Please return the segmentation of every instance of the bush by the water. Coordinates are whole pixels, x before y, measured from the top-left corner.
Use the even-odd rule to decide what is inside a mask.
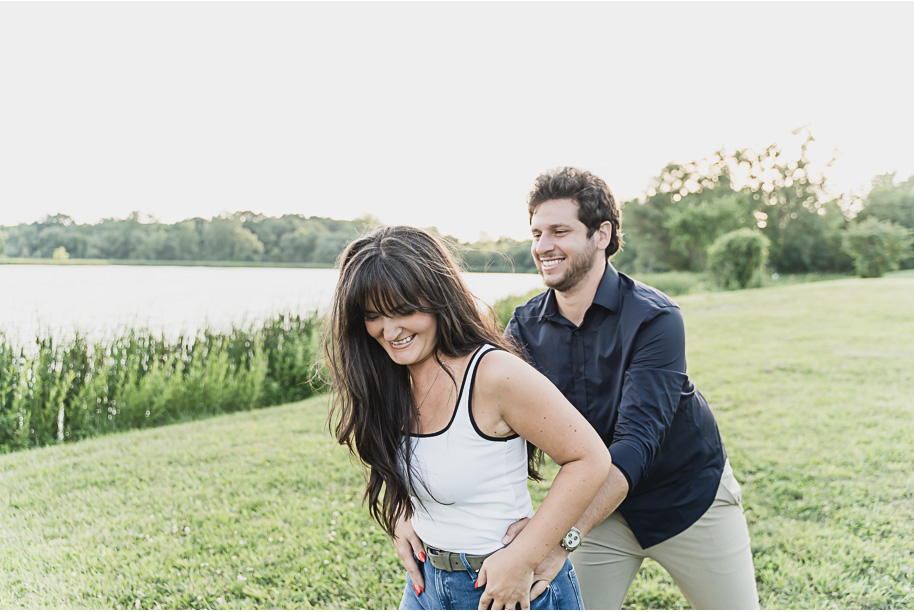
[[[319,318],[280,315],[257,328],[234,328],[226,334],[205,329],[193,337],[181,337],[171,341],[147,331],[127,330],[111,341],[90,343],[81,335],[61,345],[51,337],[36,338],[36,351],[18,350],[0,333],[0,452],[86,438],[115,431],[153,426],[294,401],[312,396],[321,386],[311,374],[317,359]]]
[[[723,234],[708,248],[708,268],[716,283],[724,289],[740,289],[749,287],[767,262],[769,242],[767,238],[757,231],[744,228]]]

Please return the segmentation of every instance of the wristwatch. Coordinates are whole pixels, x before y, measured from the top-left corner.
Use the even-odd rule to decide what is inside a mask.
[[[572,552],[579,548],[582,543],[582,533],[575,527],[571,527],[571,528],[561,541],[562,546],[567,552]]]

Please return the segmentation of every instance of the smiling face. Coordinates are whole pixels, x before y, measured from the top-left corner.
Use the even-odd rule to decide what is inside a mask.
[[[417,311],[407,314],[384,314],[375,309],[374,304],[369,304],[364,311],[365,326],[369,335],[377,340],[394,362],[401,365],[415,365],[421,363],[434,354],[437,347],[437,316]]]
[[[533,238],[531,250],[534,260],[545,285],[561,292],[570,291],[576,286],[598,265],[601,273],[605,262],[604,250],[608,241],[607,229],[603,227],[588,238],[588,228],[578,219],[578,204],[569,198],[545,201],[537,207],[531,218],[531,230]],[[608,221],[603,226],[612,227]]]

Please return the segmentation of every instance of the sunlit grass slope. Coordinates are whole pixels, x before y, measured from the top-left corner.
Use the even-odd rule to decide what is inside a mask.
[[[395,608],[403,582],[392,548],[360,504],[362,478],[344,450],[335,444],[325,428],[326,398],[307,402],[0,456],[0,608]],[[844,280],[728,293],[698,294],[679,298],[686,318],[691,373],[716,412],[736,475],[742,481],[762,604],[766,608],[914,608],[914,475],[909,458],[914,447],[914,274],[871,280]],[[678,608],[686,605],[659,567],[646,563],[626,601],[626,607]],[[545,488],[533,487],[540,500]]]

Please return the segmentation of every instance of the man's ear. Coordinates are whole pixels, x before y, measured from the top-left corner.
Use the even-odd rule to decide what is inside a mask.
[[[599,249],[604,249],[608,247],[611,241],[614,231],[613,224],[609,221],[604,221],[595,233],[597,237],[597,245]]]

